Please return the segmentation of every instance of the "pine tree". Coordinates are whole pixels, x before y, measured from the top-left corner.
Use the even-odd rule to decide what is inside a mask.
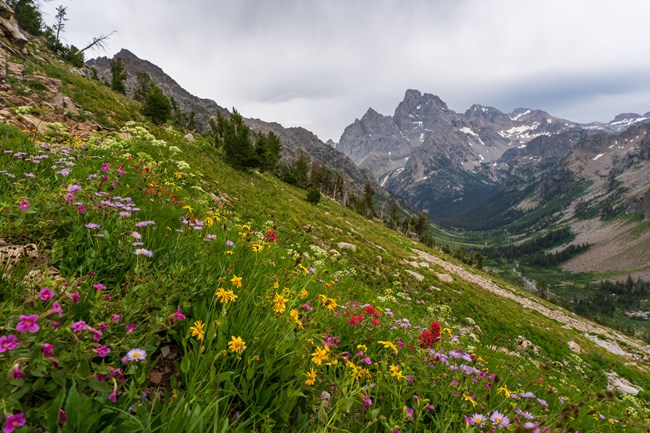
[[[136,85],[133,96],[134,99],[141,102],[144,102],[149,92],[152,82],[151,78],[148,73],[141,71],[136,73]]]
[[[304,188],[308,186],[308,175],[309,159],[306,153],[300,150],[297,158],[295,164],[296,175],[296,179],[297,185]]]
[[[41,13],[38,7],[38,3],[33,0],[8,0],[7,3],[14,11],[14,16],[20,27],[29,33],[36,36],[42,35],[44,26]]]
[[[112,89],[123,94],[126,94],[125,81],[128,76],[128,74],[121,59],[115,56],[110,62],[112,78],[111,85]]]
[[[375,217],[374,202],[374,196],[375,192],[374,188],[370,182],[366,182],[364,186],[363,202],[365,210],[365,215],[369,218]]]
[[[245,124],[242,116],[233,108],[233,114],[228,118],[218,113],[216,127],[212,127],[215,132],[215,145],[218,147],[223,146],[224,152],[224,159],[230,165],[238,169],[246,169],[256,167],[257,156],[252,142],[250,128]]]
[[[168,99],[159,87],[152,83],[151,84],[145,100],[142,107],[142,113],[151,119],[154,124],[160,125],[167,121],[171,115],[171,105]]]

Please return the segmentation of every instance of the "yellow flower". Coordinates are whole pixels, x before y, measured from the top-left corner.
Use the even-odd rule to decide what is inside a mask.
[[[510,397],[510,392],[505,384],[502,387],[498,388],[497,393],[498,394],[499,394],[503,393],[506,399],[509,399]]]
[[[312,362],[316,363],[315,364],[320,366],[323,362],[323,361],[327,361],[329,358],[329,348],[328,346],[324,346],[320,348],[316,348],[315,352],[311,354],[312,358]]]
[[[291,319],[297,324],[300,329],[304,329],[304,327],[302,321],[300,320],[298,311],[296,309],[292,309],[289,314]]]
[[[246,232],[239,232],[239,236],[243,238],[246,238],[248,235],[248,233]]]
[[[256,243],[252,245],[252,250],[257,253],[262,251],[263,250],[263,246],[258,243]]]
[[[383,348],[388,348],[392,349],[395,353],[396,354],[398,354],[398,350],[394,344],[392,342],[388,341],[378,341],[378,343],[380,343],[385,347]]]
[[[225,255],[232,255],[233,253],[233,251],[231,250],[227,250],[226,252],[225,250]]]
[[[273,286],[274,289],[278,289],[279,287],[279,282],[276,281]]]
[[[193,208],[191,206],[187,205],[186,205],[182,207],[184,208],[182,209],[185,209],[189,211],[190,212],[194,211],[193,210]]]
[[[245,225],[242,225],[242,229],[246,229],[244,230],[249,231],[251,230],[251,226],[247,224],[243,224]]]
[[[214,223],[214,219],[210,217],[208,217],[204,220],[205,226],[210,227],[212,227]]]
[[[473,396],[469,396],[465,394],[463,394],[463,397],[465,401],[469,401],[472,405],[474,407],[476,407],[477,403],[474,399],[474,397]]]
[[[310,272],[309,271],[304,265],[300,264],[298,264],[298,267],[302,270],[305,275],[306,275]]]
[[[356,346],[356,348],[361,350],[365,352],[366,351],[368,350],[366,345],[362,344],[360,344]]]
[[[196,336],[197,340],[201,341],[204,337],[204,323],[200,320],[194,322],[193,326],[192,326],[188,329],[192,332],[191,336]]]
[[[391,372],[391,376],[395,377],[399,380],[404,379],[405,377],[399,369],[401,368],[397,365],[391,364],[391,365],[389,368]]]
[[[306,384],[304,385],[313,385],[315,382],[316,377],[316,373],[312,367],[307,373],[307,379],[304,383]]]
[[[222,288],[218,288],[215,294],[220,303],[225,304],[229,302],[235,302],[238,296],[234,294],[235,293],[231,290],[227,290],[227,291]]]
[[[245,343],[241,337],[239,336],[237,337],[233,336],[232,335],[231,340],[228,344],[229,350],[234,353],[239,353],[243,352],[246,348],[247,347]]]
[[[300,295],[300,299],[302,300],[305,299],[308,295],[309,293],[304,289],[303,288]]]
[[[286,309],[286,302],[289,300],[276,292],[275,295],[273,302],[274,302],[274,307],[273,309],[275,313],[282,314]]]
[[[328,300],[325,306],[328,310],[332,311],[337,307],[337,303],[335,299],[331,298],[328,298]]]
[[[239,277],[235,275],[234,274],[232,278],[230,281],[233,286],[237,288],[241,288],[242,286],[242,277]]]

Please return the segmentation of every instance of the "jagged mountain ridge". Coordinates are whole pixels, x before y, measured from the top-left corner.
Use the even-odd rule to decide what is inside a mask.
[[[366,182],[374,182],[373,177],[370,172],[359,168],[344,154],[321,141],[317,136],[303,128],[286,128],[277,123],[264,121],[257,119],[244,119],[253,131],[267,132],[272,131],[282,140],[282,160],[289,163],[294,161],[301,150],[311,158],[319,163],[339,171],[351,179],[352,185],[358,188]],[[209,121],[219,112],[228,115],[229,111],[210,99],[200,98],[191,94],[167,74],[159,67],[148,61],[141,59],[127,49],[123,49],[114,56],[121,59],[128,74],[125,84],[127,95],[132,96],[136,87],[136,76],[138,72],[146,72],[151,77],[152,81],[162,89],[166,96],[175,99],[181,109],[186,113],[195,112],[198,130],[206,133],[209,129]],[[110,58],[105,57],[88,60],[85,64],[90,68],[94,68],[98,76],[105,82],[111,82]]]

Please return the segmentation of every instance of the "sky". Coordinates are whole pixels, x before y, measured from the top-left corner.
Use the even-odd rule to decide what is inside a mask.
[[[63,35],[64,41],[82,48],[96,36],[114,31],[105,50],[86,57],[111,56],[123,48],[157,65],[190,92],[251,117],[309,129],[322,139],[338,141],[345,127],[364,115],[369,107],[391,116],[408,88],[438,95],[451,109],[462,113],[474,103],[494,107],[507,113],[519,107],[536,108],[575,122],[609,121],[622,112],[650,112],[650,1],[642,0],[208,0],[42,0],[45,23],[53,24],[56,6],[66,6],[68,19]]]

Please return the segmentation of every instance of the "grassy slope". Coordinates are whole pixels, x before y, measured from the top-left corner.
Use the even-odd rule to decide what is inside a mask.
[[[264,429],[372,431],[412,430],[457,431],[467,428],[463,416],[500,410],[514,422],[516,408],[531,412],[543,425],[585,431],[643,431],[648,422],[647,402],[642,399],[602,398],[606,383],[603,371],[611,369],[641,385],[650,381],[645,364],[631,365],[555,322],[461,280],[446,284],[429,271],[421,282],[405,272],[412,248],[427,249],[328,200],[314,207],[304,200],[305,193],[266,174],[236,172],[222,163],[217,152],[201,141],[189,144],[174,133],[157,131],[165,145],[131,128],[132,140],[109,139],[70,150],[76,164],[70,177],[55,176],[51,166],[63,145],[41,138],[34,141],[10,128],[1,128],[2,148],[38,154],[35,144],[46,143],[51,158],[38,165],[3,153],[0,168],[18,174],[32,170],[39,181],[2,177],[0,237],[21,244],[34,241],[69,282],[79,281],[80,304],[67,302],[65,285],[53,280],[31,288],[24,285],[19,275],[2,281],[2,335],[15,334],[20,314],[46,314],[36,297],[43,284],[50,284],[65,307],[63,328],[82,318],[91,323],[110,322],[111,314],[121,314],[123,323],[139,324],[133,333],[110,329],[102,343],[111,346],[113,354],[102,360],[93,355],[98,343],[43,326],[42,334],[18,334],[23,345],[0,358],[4,370],[19,362],[28,378],[0,382],[6,413],[25,411],[31,424],[55,425],[58,407],[68,410],[70,427],[91,419],[88,431],[98,431],[116,424],[126,431],[206,431],[210,429]],[[162,402],[139,396],[142,391],[155,395],[147,374],[168,361],[160,349],[171,345],[178,353]],[[120,365],[118,360],[132,347],[146,347],[151,363],[127,363],[125,383],[89,380],[89,373],[109,372]],[[131,198],[141,209],[129,219],[99,208],[94,191]],[[117,112],[109,90],[91,84],[78,102],[105,120],[101,110]],[[458,343],[446,333],[436,347],[438,359],[418,347],[417,336],[435,319],[460,338]],[[438,360],[455,349],[483,360],[450,362],[451,366],[462,363],[484,369],[487,378],[450,369]],[[153,258],[134,255],[130,236],[136,220],[155,220],[156,224],[140,230]],[[363,312],[364,324],[354,327],[347,322],[356,305],[371,303],[381,314],[379,327]],[[64,377],[44,363],[39,349],[44,340],[56,344]],[[83,215],[65,201],[65,185],[78,184],[84,189],[76,198],[89,208]],[[327,344],[327,335],[341,341],[329,348],[330,366],[314,364],[310,355]],[[215,288],[234,289],[239,298],[232,304],[215,303]],[[536,401],[514,396],[506,400],[503,385],[515,394],[530,391],[548,402],[548,411]],[[199,232],[179,222],[179,217],[206,222],[213,216],[214,225]],[[242,336],[248,346],[242,354],[229,353],[227,342],[233,336]],[[205,322],[205,339],[198,341],[189,328],[196,319]],[[111,163],[106,184],[87,177],[92,174],[102,177],[101,162]],[[112,299],[102,299],[90,283],[104,282]],[[168,320],[179,305],[188,318],[172,326]],[[105,238],[97,238],[83,225],[89,222],[99,223]],[[414,377],[412,383],[391,374],[391,364]],[[261,234],[272,228],[277,232],[278,243],[265,243]],[[378,341],[406,344],[396,356]],[[567,341],[577,341],[585,352],[578,357],[568,350]],[[275,313],[277,294],[287,298],[288,310]],[[538,347],[516,352],[520,335]],[[303,331],[287,314],[293,306],[305,327]],[[232,275],[244,276],[244,288],[229,286]],[[338,241],[355,244],[356,253],[336,247]],[[313,385],[304,384],[311,367],[318,374]],[[234,255],[226,255],[225,239],[235,241]],[[364,351],[373,364],[362,363],[357,351]],[[25,198],[31,203],[28,212],[17,208]],[[250,249],[256,242],[265,247],[259,254]],[[74,80],[68,78],[70,95],[75,96]],[[116,171],[120,162],[127,171],[123,178]],[[491,373],[501,379],[488,388]],[[107,399],[118,388],[116,405]],[[198,233],[216,234],[214,243]],[[372,399],[374,404],[364,409],[364,398]],[[314,311],[299,308],[308,300]],[[86,284],[80,276],[96,273]],[[314,274],[305,273],[299,265],[314,269]],[[56,73],[64,79],[67,72],[59,67]],[[43,372],[53,375],[54,381],[44,379]],[[340,305],[330,311],[332,298]]]

